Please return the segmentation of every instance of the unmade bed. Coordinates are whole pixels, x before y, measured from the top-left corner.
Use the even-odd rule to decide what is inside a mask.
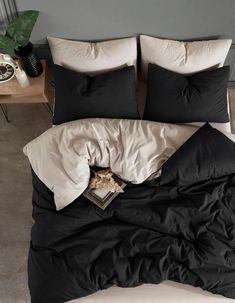
[[[199,41],[187,43],[155,38],[141,35],[140,39],[141,53],[140,79],[144,84],[137,83],[137,46],[135,37],[92,44],[49,37],[54,64],[55,86],[56,91],[53,121],[54,126],[25,146],[24,151],[31,165],[33,185],[33,215],[34,221],[28,263],[29,285],[32,303],[97,303],[140,302],[149,303],[158,302],[165,303],[178,302],[225,303],[233,302],[235,298],[235,137],[230,131],[227,91],[229,68],[223,64],[232,40]],[[119,194],[105,210],[100,209],[83,195],[90,182],[90,167],[109,168],[109,169],[127,184],[123,193]],[[140,91],[141,100],[138,104],[136,88]]]

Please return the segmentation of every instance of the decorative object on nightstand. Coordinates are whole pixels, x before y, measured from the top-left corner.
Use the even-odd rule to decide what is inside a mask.
[[[29,80],[24,70],[21,69],[19,65],[16,65],[15,72],[15,76],[18,82],[22,88],[25,88],[29,86],[30,84]]]
[[[9,81],[15,76],[17,80],[21,87],[25,88],[25,87],[29,86],[29,82],[28,78],[26,74],[14,60],[12,59],[10,55],[4,54],[0,54],[0,84],[5,82]]]
[[[33,77],[37,77],[41,75],[43,68],[37,53],[32,44],[29,40],[34,26],[37,20],[39,12],[37,11],[25,11],[12,21],[8,24],[5,35],[0,35],[0,47],[10,54],[14,54],[18,56],[21,64],[28,76]]]
[[[0,54],[0,83],[6,82],[12,79],[15,75],[16,68],[14,60],[8,55],[6,54]]]
[[[4,83],[0,83],[0,105],[3,113],[7,121],[9,122],[7,111],[7,104],[35,103],[42,103],[51,114],[52,110],[49,105],[50,94],[49,89],[49,73],[46,61],[42,59],[41,63],[43,67],[43,73],[38,77],[29,79],[30,85],[23,88],[19,83],[16,78],[15,78],[10,81]]]

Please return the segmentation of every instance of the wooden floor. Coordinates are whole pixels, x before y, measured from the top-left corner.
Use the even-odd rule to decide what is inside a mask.
[[[231,88],[229,88],[230,105],[231,123],[232,132],[235,133],[235,87]]]

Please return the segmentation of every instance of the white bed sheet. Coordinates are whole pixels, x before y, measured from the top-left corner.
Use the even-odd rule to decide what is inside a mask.
[[[86,297],[70,301],[68,303],[235,303],[235,299],[230,299],[219,295],[215,295],[208,292],[195,287],[174,282],[169,281],[165,281],[157,285],[149,284],[144,284],[140,286],[133,288],[122,288],[114,286],[106,290],[100,291],[96,293]]]

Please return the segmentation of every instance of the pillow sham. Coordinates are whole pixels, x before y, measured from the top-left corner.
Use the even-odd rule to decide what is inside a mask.
[[[122,68],[122,67],[136,65],[137,55],[137,42],[135,37],[107,41],[92,43],[94,42],[87,42],[68,40],[51,37],[47,37],[53,59],[54,63],[76,71],[87,73],[91,75]]]
[[[91,77],[85,74],[73,71],[58,65],[54,65],[55,87],[55,104],[53,120],[53,124],[57,125],[62,123],[84,118],[116,118],[139,119],[135,89],[135,70],[134,66],[127,67],[114,71]]]
[[[148,71],[148,64],[153,63],[172,71],[183,74],[192,74],[204,70],[223,66],[225,60],[231,45],[232,41],[231,39],[226,39],[203,41],[186,42],[163,39],[142,35],[140,36],[141,54],[141,66],[143,79],[146,80]]]
[[[173,123],[200,122],[215,122],[224,123],[229,121],[227,106],[227,83],[229,76],[229,66],[223,67],[209,71],[203,71],[190,76],[180,74],[165,69],[159,66],[153,64],[149,64],[147,96],[144,117],[145,120],[151,120],[160,122]]]

